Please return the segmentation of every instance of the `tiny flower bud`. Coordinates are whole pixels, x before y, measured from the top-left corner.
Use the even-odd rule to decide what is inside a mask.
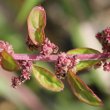
[[[110,52],[110,27],[107,28],[101,32],[96,35],[96,37],[102,45],[102,48],[103,52]]]
[[[11,45],[7,42],[1,41],[0,39],[0,52],[2,52],[4,50],[8,52],[9,54],[13,54],[14,52],[12,46],[13,45]]]
[[[31,75],[30,76],[30,72],[32,63],[31,61],[20,60],[22,61],[18,61],[21,69],[21,75],[18,77],[13,77],[12,80],[12,87],[14,87],[14,88],[21,84],[22,83],[23,83],[27,80],[29,80]]]
[[[21,82],[21,81],[19,77],[12,77],[12,87],[15,88],[22,83]]]
[[[41,50],[41,54],[45,55],[49,55],[53,53],[57,53],[58,52],[58,48],[53,42],[52,44],[48,38],[46,38],[42,46]]]
[[[104,71],[106,71],[110,72],[110,62],[105,62],[103,66]]]
[[[73,69],[77,62],[76,58],[74,57],[68,57],[66,53],[61,53],[58,57],[56,64],[56,76],[60,79],[64,79],[66,75],[66,73],[69,71],[67,70]]]
[[[11,45],[7,42],[3,42],[5,41],[0,40],[0,53],[4,50],[10,54],[13,55],[14,53],[12,46],[13,45]],[[0,57],[0,65],[1,63],[1,55]]]
[[[30,78],[30,71],[32,63],[31,61],[26,61],[22,60],[24,61],[19,61],[20,66],[22,70],[22,76],[24,79],[25,80],[31,79]]]

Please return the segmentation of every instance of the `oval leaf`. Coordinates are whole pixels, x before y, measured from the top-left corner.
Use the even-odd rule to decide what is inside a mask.
[[[16,63],[16,59],[15,61],[14,59],[10,54],[5,51],[2,51],[1,54],[2,59],[1,60],[1,65],[5,70],[12,71],[17,71],[19,68],[19,66],[17,62]]]
[[[72,90],[74,94],[79,100],[84,102],[90,105],[96,106],[100,106],[103,105],[102,101],[98,98],[88,86],[77,76],[75,75],[76,74],[71,71],[69,71],[68,74],[67,79],[69,83],[69,85],[70,85]]]
[[[45,38],[44,30],[46,23],[46,14],[44,8],[40,6],[35,6],[37,7],[34,7],[30,13],[27,21],[28,25],[28,27],[29,37],[33,44],[38,46],[42,44]]]
[[[80,71],[84,69],[86,69],[97,64],[99,61],[100,60],[90,60],[86,61],[80,61],[76,66],[76,71]],[[76,48],[78,49],[74,49],[67,52],[67,54],[89,54],[100,53],[100,52],[94,49],[88,48]]]
[[[41,85],[42,86],[47,89],[53,91],[58,92],[62,90],[63,90],[64,86],[62,82],[58,79],[57,80],[56,76],[47,70],[43,68],[33,65],[32,68],[32,72],[37,80]]]

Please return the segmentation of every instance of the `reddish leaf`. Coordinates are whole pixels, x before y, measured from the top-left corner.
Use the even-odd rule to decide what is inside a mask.
[[[100,53],[100,52],[94,49],[88,48],[79,48],[71,50],[70,50],[66,53],[69,54],[75,54],[73,55],[78,54],[96,54]],[[86,61],[80,61],[76,66],[76,71],[81,71],[81,70],[89,68],[95,65],[100,61],[98,60],[90,60]]]
[[[46,21],[46,14],[44,9],[42,8],[44,7],[39,6],[35,6],[37,7],[34,7],[30,13],[27,21],[28,25],[28,27],[29,37],[33,44],[39,46],[42,44],[45,38],[44,27],[45,29]]]
[[[45,69],[41,67],[39,67],[35,65],[33,65],[32,70],[32,72],[37,81],[41,84],[40,85],[47,89],[55,92],[59,92],[59,91],[63,90],[64,86],[62,82],[61,80],[60,82],[60,80],[56,78],[55,74],[52,73]]]
[[[79,100],[84,102],[90,105],[96,106],[100,106],[103,105],[102,101],[98,98],[90,88],[77,76],[75,75],[76,74],[71,71],[70,72],[69,70],[67,79],[69,83],[69,85],[70,85],[72,90],[74,94]]]
[[[1,65],[5,70],[12,71],[17,71],[19,69],[19,65],[18,64],[13,58],[10,54],[5,51],[2,51],[1,54],[2,59],[1,60]]]

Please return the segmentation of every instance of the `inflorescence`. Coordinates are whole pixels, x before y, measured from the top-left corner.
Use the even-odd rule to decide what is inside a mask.
[[[67,54],[63,52],[64,53],[60,53],[58,56],[58,58],[56,62],[56,74],[57,78],[62,79],[64,79],[66,75],[66,73],[69,71],[67,70],[71,70],[75,71],[75,65],[77,64],[76,60],[77,61],[75,56],[71,57],[68,57]]]
[[[44,28],[45,30],[46,22],[46,14],[44,8],[40,6],[35,6],[32,10],[29,15],[27,20],[28,32],[28,36],[26,42],[26,43],[28,47],[31,51],[36,50],[38,50],[39,54],[16,54],[13,49],[12,45],[7,42],[0,40],[0,64],[3,69],[9,71],[15,71],[20,72],[20,74],[11,78],[12,83],[12,87],[15,88],[31,78],[31,72],[35,76],[36,80],[45,88],[49,90],[58,92],[59,91],[63,90],[64,86],[62,80],[66,78],[73,92],[78,99],[88,104],[97,106],[98,105],[102,105],[102,101],[98,98],[88,86],[78,77],[77,72],[82,71],[80,70],[91,68],[91,67],[98,68],[102,66],[104,71],[110,71],[110,60],[109,62],[110,54],[110,27],[107,28],[101,32],[99,32],[96,36],[96,37],[101,44],[102,46],[102,53],[97,50],[90,48],[80,48],[71,50],[67,52],[63,52],[59,51],[59,47],[50,41],[45,35]],[[55,74],[52,74],[51,72],[44,68],[37,66],[35,61],[43,61],[50,62],[54,63],[55,67]]]
[[[103,30],[103,31],[98,33],[96,36],[96,37],[102,45],[103,54],[104,53],[108,53],[109,55],[110,51],[110,27],[107,28]],[[108,71],[109,73],[110,69],[110,62],[107,58],[106,60],[101,61],[101,64],[103,64],[103,67],[104,71]]]
[[[21,75],[17,77],[12,77],[12,87],[15,88],[19,85],[21,85],[22,82],[23,84],[26,80],[30,80],[30,76],[31,76],[30,72],[31,72],[32,61],[28,61],[23,60],[19,61],[18,62],[20,66],[21,71]]]
[[[58,54],[58,46],[56,46],[53,42],[52,44],[48,38],[46,38],[42,44],[40,48],[40,52],[39,56],[46,56],[50,57],[52,55],[56,55],[57,57],[56,61],[53,63],[55,63],[55,67],[56,73],[55,71],[57,78],[62,79],[64,79],[66,77],[66,73],[70,70],[75,71],[75,66],[76,66],[78,62],[77,55],[75,55],[72,57],[68,56],[68,54],[64,52],[59,52]],[[31,68],[33,61],[31,60],[24,60],[20,59],[22,60],[17,60],[17,62],[20,68],[21,74],[21,75],[16,77],[12,77],[12,87],[16,87],[27,80],[29,80],[31,75],[30,72],[31,74]],[[110,28],[108,28],[104,30],[96,35],[96,37],[102,45],[103,54],[105,53],[109,53],[110,51]],[[2,52],[4,50],[9,53],[9,54],[13,56],[15,54],[13,49],[11,45],[9,43],[2,41],[0,41],[0,52]],[[97,67],[102,65],[103,63],[103,67],[104,71],[110,71],[110,62],[105,57],[105,60],[101,60],[100,63],[99,63],[94,66],[98,66]],[[37,48],[34,44],[30,43],[29,38],[27,41],[28,46],[32,49],[36,47]],[[42,59],[41,57],[40,61]],[[20,54],[19,55],[20,57]],[[16,61],[16,58],[15,59]]]

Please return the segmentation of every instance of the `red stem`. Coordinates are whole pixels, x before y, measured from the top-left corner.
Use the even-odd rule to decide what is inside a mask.
[[[58,56],[59,55],[51,55],[47,56],[43,55],[39,55],[25,54],[15,54],[13,55],[14,59],[19,60],[25,60],[40,61],[44,61],[53,62],[57,60]],[[71,57],[76,56],[76,59],[77,57],[80,61],[89,60],[99,60],[106,59],[110,58],[110,53],[103,53],[99,54],[82,54],[70,55],[67,56]]]

